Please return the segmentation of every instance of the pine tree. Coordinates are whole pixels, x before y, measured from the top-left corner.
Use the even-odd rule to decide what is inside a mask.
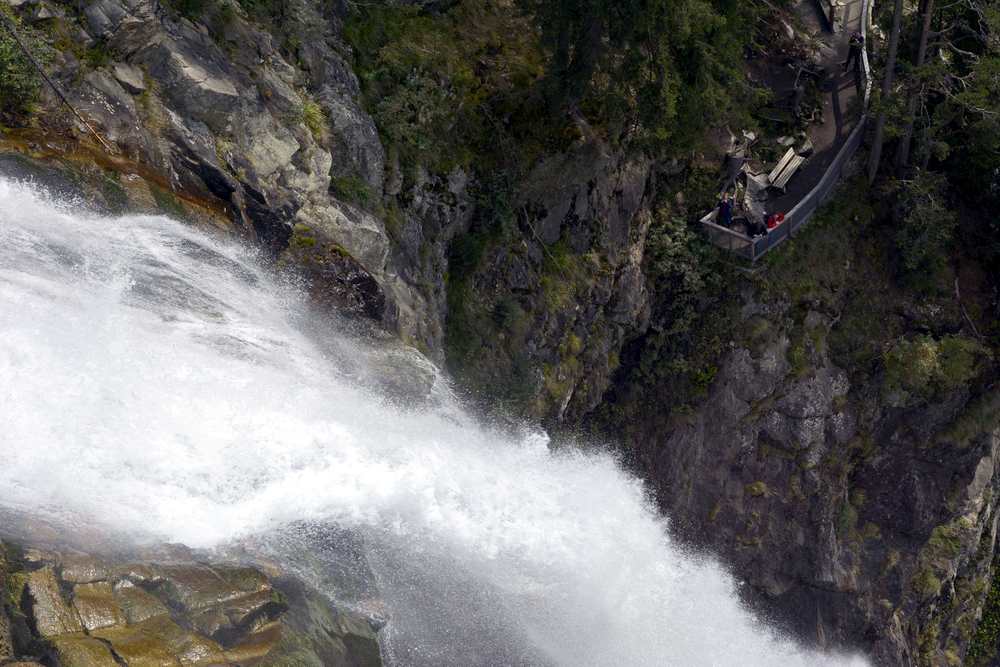
[[[868,165],[868,183],[874,182],[879,168],[885,135],[885,129],[887,118],[887,111],[885,107],[892,92],[894,80],[903,12],[903,0],[895,0],[893,19],[888,52],[881,90],[880,104],[882,105],[877,118],[873,142]]]

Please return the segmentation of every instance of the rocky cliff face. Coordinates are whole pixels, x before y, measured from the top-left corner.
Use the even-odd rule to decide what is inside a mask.
[[[895,282],[870,210],[846,192],[841,201],[756,275],[732,274],[726,284],[739,286],[730,325],[717,331],[726,343],[706,395],[680,411],[668,380],[635,390],[640,374],[626,370],[615,381],[633,389],[610,395],[597,422],[610,425],[631,450],[633,463],[653,484],[676,533],[723,556],[750,586],[748,597],[800,635],[826,646],[856,645],[885,665],[978,663],[996,651],[996,634],[976,633],[992,577],[997,532],[998,448],[1000,441],[1000,395],[995,389],[990,350],[958,332],[970,330],[953,291],[916,294]]]
[[[880,664],[946,664],[965,655],[988,585],[996,538],[997,448],[1000,438],[996,415],[976,424],[988,410],[997,410],[995,396],[971,400],[966,391],[944,397],[940,403],[900,410],[885,407],[868,386],[853,384],[821,348],[811,348],[808,368],[796,373],[788,359],[789,338],[781,334],[757,351],[737,346],[726,355],[704,405],[690,415],[649,420],[631,433],[676,530],[690,541],[723,553],[764,602],[800,634],[828,646],[856,645],[873,653]],[[812,311],[804,324],[821,339],[828,331],[830,320]]]
[[[618,353],[629,333],[642,328],[648,315],[647,295],[641,267],[646,234],[651,220],[650,164],[610,154],[600,145],[586,144],[571,152],[544,160],[528,177],[515,202],[516,223],[492,235],[483,234],[469,242],[464,273],[454,269],[449,276],[450,308],[448,312],[450,367],[474,394],[503,400],[514,409],[551,423],[571,422],[597,406],[618,364]]]
[[[338,38],[338,17],[316,3],[303,2],[288,6],[279,31],[270,31],[249,20],[239,5],[217,5],[194,22],[172,7],[152,0],[133,2],[110,0],[75,6],[32,0],[16,4],[22,19],[52,36],[52,74],[71,103],[118,152],[101,158],[115,182],[137,174],[151,177],[172,197],[203,200],[221,209],[235,227],[277,255],[290,252],[320,295],[344,311],[375,319],[404,334],[419,330],[423,305],[407,284],[397,278],[389,262],[390,246],[383,220],[353,201],[358,192],[381,196],[385,155],[372,119],[358,106],[358,81],[341,54],[346,48]],[[48,140],[69,135],[93,143],[85,128],[45,88],[42,113],[36,115],[37,130],[23,131],[17,136],[36,153],[58,153],[66,149]]]

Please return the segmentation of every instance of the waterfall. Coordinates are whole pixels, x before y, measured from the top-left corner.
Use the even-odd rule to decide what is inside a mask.
[[[610,454],[549,449],[544,434],[501,435],[467,416],[426,362],[398,363],[407,354],[392,346],[366,345],[339,326],[311,313],[301,288],[261,264],[253,249],[161,216],[101,217],[56,201],[31,184],[0,180],[0,510],[56,525],[222,550],[237,544],[285,559],[290,568],[322,586],[344,540],[357,546],[390,617],[382,637],[388,662],[401,665],[767,665],[864,664],[860,658],[810,652],[772,630],[740,605],[736,580],[714,560],[686,552],[672,540],[639,481],[622,470]],[[385,391],[386,382],[407,382],[403,367],[421,380],[419,393]]]

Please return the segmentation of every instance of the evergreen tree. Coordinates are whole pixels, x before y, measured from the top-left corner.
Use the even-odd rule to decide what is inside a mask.
[[[602,122],[610,129],[612,137],[656,144],[697,133],[697,129],[734,107],[734,101],[747,93],[741,71],[743,48],[750,36],[745,28],[754,6],[726,0],[521,0],[524,7],[536,17],[549,53],[546,88],[551,110],[556,113],[567,112],[576,119]]]

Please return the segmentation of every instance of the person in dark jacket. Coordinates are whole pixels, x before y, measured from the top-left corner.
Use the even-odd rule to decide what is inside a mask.
[[[853,63],[856,73],[860,73],[862,49],[864,48],[864,36],[858,32],[854,32],[849,39],[849,50],[847,59],[843,64],[843,72],[847,72]]]
[[[753,238],[761,236],[767,235],[768,231],[767,227],[765,223],[753,218],[748,218],[747,227],[747,234]],[[765,213],[765,221],[767,217]]]
[[[731,195],[727,193],[724,193],[722,198],[718,205],[718,213],[717,220],[719,225],[726,227],[731,227],[733,218],[733,201]]]

